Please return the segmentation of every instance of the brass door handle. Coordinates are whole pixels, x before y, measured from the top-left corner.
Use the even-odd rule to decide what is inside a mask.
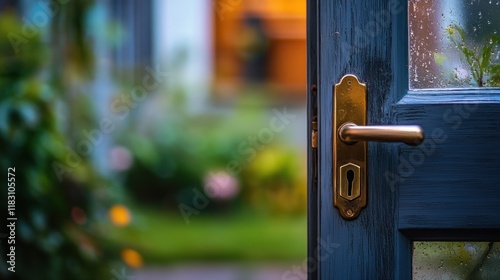
[[[353,123],[348,122],[343,124],[338,130],[339,138],[344,142],[349,144],[361,141],[393,142],[402,142],[408,145],[416,146],[422,143],[425,137],[423,129],[419,126],[413,125],[391,125],[369,126],[359,126]]]
[[[333,108],[332,121],[332,176],[333,202],[343,218],[350,220],[356,219],[367,204],[368,198],[367,166],[368,158],[368,146],[366,141],[393,142],[402,142],[414,146],[421,144],[424,140],[424,130],[418,125],[385,125],[367,126],[367,107],[367,89],[366,84],[360,83],[357,77],[353,75],[346,75],[334,87],[332,104]]]

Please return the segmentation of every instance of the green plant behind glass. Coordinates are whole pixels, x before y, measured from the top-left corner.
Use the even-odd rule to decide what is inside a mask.
[[[463,28],[456,24],[452,24],[445,30],[451,42],[460,52],[468,66],[474,81],[478,87],[495,87],[500,86],[500,64],[493,61],[494,57],[492,55],[493,51],[500,46],[500,36],[494,34],[490,35],[482,45],[478,46],[474,46],[467,41],[466,33]]]

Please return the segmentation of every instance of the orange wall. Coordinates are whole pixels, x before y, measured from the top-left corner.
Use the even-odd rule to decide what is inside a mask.
[[[216,87],[231,88],[241,86],[241,63],[238,53],[238,44],[242,40],[241,33],[241,22],[243,13],[250,11],[261,15],[264,20],[265,27],[270,40],[269,51],[270,56],[268,73],[269,77],[268,83],[276,86],[283,94],[304,94],[306,82],[306,4],[305,0],[217,0],[214,9],[214,19],[215,33],[214,37],[215,79]],[[221,7],[225,9],[222,13]]]

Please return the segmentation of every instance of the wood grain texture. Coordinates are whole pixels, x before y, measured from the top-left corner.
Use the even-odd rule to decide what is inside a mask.
[[[397,105],[399,123],[419,123],[427,133],[426,143],[417,150],[401,146],[399,151],[400,159],[400,168],[404,176],[401,177],[400,194],[399,225],[400,229],[470,229],[474,228],[493,229],[500,229],[500,146],[500,103],[470,105],[459,104]],[[440,135],[437,139],[433,134]]]
[[[344,0],[328,1],[319,1],[320,18],[319,23],[320,40],[319,51],[319,67],[320,161],[320,182],[319,186],[320,204],[320,238],[325,241],[330,239],[339,246],[329,254],[322,248],[320,255],[328,254],[319,264],[320,272],[319,279],[396,279],[396,273],[407,274],[408,270],[396,268],[396,258],[403,252],[408,252],[411,248],[399,232],[396,225],[397,193],[392,191],[385,182],[381,169],[396,167],[395,154],[395,145],[369,143],[368,190],[368,206],[363,210],[358,219],[351,221],[344,220],[332,204],[332,88],[346,74],[355,74],[360,80],[368,84],[368,124],[391,123],[392,117],[392,106],[396,101],[398,83],[394,80],[392,62],[391,58],[395,55],[401,55],[392,49],[393,39],[393,27],[391,18],[374,30],[370,28],[377,15],[390,12],[391,1]],[[408,255],[402,257],[402,262],[407,267]],[[405,3],[400,10],[405,10]]]
[[[318,243],[318,186],[316,176],[318,153],[317,149],[312,149],[312,134],[308,133],[308,189],[307,193],[308,199],[308,217],[307,236],[308,242],[307,246],[308,250],[308,260],[310,260],[312,269],[308,267],[307,272],[308,279],[313,280],[318,280],[318,274],[317,263],[318,257],[317,253]],[[317,0],[307,0],[307,59],[308,63],[307,72],[307,81],[308,127],[306,132],[312,132],[312,119],[317,110],[317,94],[313,95],[313,91],[317,91],[318,78],[317,69],[317,59],[318,25]]]
[[[411,279],[412,241],[420,240],[500,240],[500,89],[451,89],[420,91],[408,91],[408,58],[407,1],[399,0],[329,0],[319,0],[319,51],[317,59],[319,68],[319,147],[320,151],[319,196],[319,238],[325,241],[330,240],[339,246],[319,262],[319,279]],[[332,136],[332,102],[333,86],[346,74],[354,74],[368,86],[368,124],[411,124],[422,125],[428,138],[420,148],[396,144],[368,143],[368,205],[357,220],[345,221],[332,204]],[[393,12],[389,20],[380,20],[380,15]],[[325,256],[326,251],[322,248],[319,255]]]

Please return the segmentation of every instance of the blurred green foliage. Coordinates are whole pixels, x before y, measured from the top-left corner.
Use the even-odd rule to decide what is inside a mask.
[[[54,169],[54,162],[68,165],[66,147],[71,142],[62,129],[63,116],[60,111],[65,105],[62,98],[64,91],[60,83],[50,83],[46,74],[52,71],[49,67],[57,56],[51,52],[47,44],[41,42],[40,32],[23,41],[16,53],[11,42],[12,34],[22,34],[22,23],[15,14],[1,14],[0,21],[0,88],[0,167],[6,177],[8,167],[15,168],[16,198],[16,273],[8,273],[5,259],[7,252],[7,243],[2,241],[1,248],[0,274],[2,279],[110,279],[112,259],[116,257],[115,249],[107,245],[101,238],[102,233],[95,227],[95,222],[103,217],[103,212],[112,200],[105,189],[112,185],[100,176],[88,161],[84,159],[64,176],[63,180],[59,180]],[[0,200],[4,206],[7,199],[7,187],[2,187]],[[6,209],[2,209],[0,218],[5,222],[7,213]],[[74,57],[78,57],[78,53],[73,53]]]
[[[299,153],[296,148],[287,147],[280,146],[278,143],[257,154],[255,161],[250,162],[247,168],[243,169],[242,178],[245,186],[244,193],[246,200],[252,208],[265,212],[276,214],[302,214],[306,212],[307,196],[306,168],[304,156]]]
[[[87,93],[93,77],[94,61],[91,42],[85,29],[86,13],[94,1],[86,0],[73,0],[70,5],[61,5],[47,28],[28,38],[24,37],[23,24],[17,15],[13,13],[0,15],[0,167],[5,173],[10,166],[16,169],[16,209],[17,225],[16,248],[16,274],[3,274],[6,270],[6,243],[0,243],[0,279],[111,279],[114,268],[120,271],[117,248],[120,244],[107,242],[116,227],[108,218],[108,208],[126,197],[116,181],[106,178],[96,170],[90,157],[81,156],[76,160],[70,152],[81,138],[81,128],[96,127],[96,114],[91,96]],[[133,113],[124,129],[118,129],[111,142],[127,147],[133,156],[133,165],[120,175],[126,189],[135,200],[141,203],[175,211],[177,224],[185,225],[178,212],[178,206],[183,203],[193,205],[193,188],[205,193],[204,186],[211,174],[224,171],[238,181],[238,195],[227,200],[213,200],[204,211],[219,214],[249,208],[267,213],[305,213],[305,175],[295,170],[305,170],[301,155],[297,153],[280,133],[275,133],[272,143],[252,147],[256,152],[244,153],[238,147],[269,126],[271,108],[265,98],[247,97],[234,107],[215,108],[202,114],[189,114],[181,84],[175,92],[152,93]],[[276,242],[277,237],[291,228],[303,229],[304,215],[294,215],[300,218],[272,228],[273,221],[255,219],[255,226],[269,229],[259,233],[264,240],[262,246],[272,243],[288,248],[288,243],[281,239],[281,244]],[[236,253],[227,253],[227,256],[237,256],[250,249],[238,243],[255,237],[250,234],[241,240],[236,238],[228,246],[234,245]],[[246,231],[244,222],[226,228],[238,235]],[[174,236],[178,241],[172,259],[183,249],[182,237]],[[141,231],[145,225],[137,224],[134,217],[130,231]],[[196,251],[197,247],[187,254],[201,258],[209,253]],[[207,219],[199,228],[220,227]],[[286,258],[287,250],[278,249],[283,253],[270,257],[274,259]],[[230,162],[236,162],[239,168],[236,172],[227,169]],[[2,188],[0,200],[6,201],[7,188]],[[293,257],[302,252],[304,248],[291,249]],[[134,242],[124,240],[126,246],[135,246]],[[1,211],[0,218],[6,220],[6,211]],[[291,235],[303,240],[304,234]],[[186,234],[188,228],[183,228],[179,233]],[[163,229],[159,226],[156,231],[163,234]],[[250,254],[258,254],[257,250],[249,250]],[[151,236],[144,232],[144,241]]]
[[[269,123],[271,108],[264,98],[253,95],[243,98],[231,108],[223,108],[199,115],[188,114],[182,91],[161,93],[153,98],[152,103],[161,108],[164,113],[155,114],[153,118],[144,117],[123,131],[119,143],[129,149],[135,158],[131,169],[124,173],[126,187],[138,202],[177,211],[180,204],[193,205],[194,188],[203,193],[206,182],[214,172],[222,172],[234,177],[239,183],[239,195],[229,201],[213,200],[202,211],[215,212],[251,208],[270,213],[304,213],[306,205],[306,192],[305,173],[296,172],[304,169],[302,156],[284,136],[279,133],[274,133],[272,143],[257,143],[253,147],[249,138],[256,137],[261,130],[269,127]],[[148,104],[144,104],[145,110],[152,110]]]
[[[500,86],[500,64],[495,61],[494,51],[498,53],[500,45],[500,36],[492,33],[484,42],[477,46],[471,43],[467,36],[466,31],[460,26],[456,24],[452,24],[445,30],[454,47],[456,47],[460,52],[470,71],[472,77],[468,77],[465,82],[469,84],[473,84],[479,87],[495,87]],[[434,57],[438,63],[442,65],[444,56],[440,55]],[[452,79],[459,81],[460,79],[455,75]]]
[[[103,230],[109,231],[108,242],[118,244],[127,244],[141,252],[147,265],[164,265],[179,262],[225,262],[229,263],[242,262],[248,263],[253,262],[262,264],[264,262],[300,262],[306,258],[306,215],[281,216],[258,214],[253,211],[238,211],[229,213],[223,218],[218,215],[201,215],[193,219],[193,223],[187,224],[178,214],[167,211],[161,211],[156,207],[148,207],[140,206],[131,208],[134,215],[133,226],[120,229],[115,229],[108,224],[103,224]]]

